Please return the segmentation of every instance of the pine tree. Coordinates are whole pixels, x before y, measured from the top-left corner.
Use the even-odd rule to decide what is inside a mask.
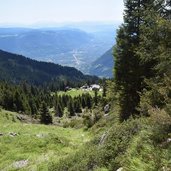
[[[170,94],[171,86],[170,82],[171,78],[171,68],[170,70],[171,62],[171,20],[170,16],[171,12],[171,4],[164,0],[162,0],[151,7],[147,7],[146,11],[144,11],[146,17],[144,18],[145,22],[141,27],[141,36],[140,47],[138,48],[138,52],[140,56],[141,61],[144,65],[144,76],[146,79],[145,83],[147,88],[141,93],[140,110],[144,115],[148,115],[149,106],[152,107],[164,108],[165,105],[168,110],[168,104],[170,104],[171,98]]]
[[[82,111],[81,107],[81,103],[79,99],[79,97],[75,97],[74,100],[74,108],[76,113],[81,113]]]
[[[59,117],[62,117],[63,115],[63,111],[61,106],[59,102],[55,108],[55,115]]]
[[[103,91],[102,96],[105,97],[106,97],[106,90],[107,92],[106,84],[106,80],[103,80]]]
[[[98,102],[98,90],[96,88],[94,91],[94,105],[97,106]]]
[[[25,111],[25,107],[24,100],[23,100],[21,92],[17,91],[16,91],[14,95],[14,102],[16,109],[16,111]]]
[[[40,119],[41,123],[46,124],[51,124],[52,122],[52,117],[49,112],[48,108],[45,102],[43,102],[40,109]]]
[[[83,110],[86,106],[86,98],[84,93],[81,97],[81,102]]]
[[[89,109],[93,108],[92,107],[92,98],[90,94],[88,93],[86,93],[85,96],[86,107]]]
[[[34,102],[33,98],[30,98],[29,102],[30,110],[31,108],[31,113],[32,115],[36,115],[38,111],[37,108],[35,101]]]
[[[139,105],[140,99],[139,92],[141,92],[143,88],[144,72],[143,74],[144,69],[144,65],[142,65],[140,57],[137,51],[140,45],[141,25],[145,24],[144,23],[144,17],[143,13],[147,7],[153,4],[154,0],[126,0],[125,5],[124,24],[119,28],[117,35],[117,43],[115,47],[114,53],[115,59],[115,82],[116,88],[119,94],[119,95],[120,113],[121,120],[128,119],[130,115],[138,114],[139,113],[137,109]]]
[[[75,113],[74,106],[72,98],[70,98],[70,101],[69,99],[67,107],[69,112],[70,117],[75,116]]]
[[[63,105],[62,107],[63,99],[62,101],[63,97],[62,99],[63,95],[62,97],[57,95],[57,93],[55,97],[55,102],[54,106],[55,110],[55,114],[56,116],[61,117],[63,116]]]
[[[8,91],[8,87],[7,89],[6,87],[2,94],[2,105],[5,109],[10,110],[14,110],[14,98],[12,93],[9,89]]]

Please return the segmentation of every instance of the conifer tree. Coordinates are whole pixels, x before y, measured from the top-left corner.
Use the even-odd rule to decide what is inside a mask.
[[[144,13],[146,17],[144,19],[144,23],[141,27],[140,47],[138,48],[138,52],[140,56],[141,61],[144,65],[144,77],[146,78],[145,82],[147,85],[145,90],[141,93],[140,110],[144,115],[148,115],[149,106],[154,107],[162,108],[170,103],[171,95],[170,97],[170,92],[171,68],[170,70],[171,62],[171,20],[170,16],[171,12],[171,3],[168,1],[163,0],[155,2],[155,5],[147,7]]]
[[[40,109],[40,119],[41,123],[46,124],[51,124],[52,122],[52,117],[49,112],[48,108],[45,102],[43,102]]]
[[[29,104],[31,112],[32,115],[36,115],[38,110],[37,111],[37,107],[35,102],[32,97],[31,99],[30,97]]]
[[[77,98],[74,98],[74,109],[76,113],[81,113],[82,112],[81,107],[81,101],[80,103],[79,98],[75,97]]]
[[[97,106],[98,102],[98,90],[96,88],[94,91],[94,105]]]
[[[64,95],[62,97],[57,95],[57,93],[55,97],[55,102],[54,106],[55,110],[55,115],[59,117],[62,117],[63,115],[63,106],[62,103],[63,105],[63,100],[62,99],[64,98],[62,98]]]
[[[17,90],[14,95],[14,102],[16,109],[16,111],[25,111],[25,105],[27,104],[24,104],[24,100],[22,96],[21,92],[20,92]]]
[[[67,107],[69,112],[70,117],[75,116],[75,113],[74,106],[72,98],[70,98],[70,101],[69,99]]]
[[[83,94],[81,98],[81,102],[83,110],[86,106],[86,101],[85,94]]]
[[[59,117],[62,117],[63,115],[63,111],[61,106],[60,103],[58,103],[55,108],[55,115]]]
[[[89,110],[90,109],[92,108],[92,98],[90,94],[88,93],[85,94],[86,106]]]
[[[138,114],[137,108],[139,105],[140,99],[139,92],[141,92],[143,88],[144,72],[143,74],[144,65],[142,65],[140,57],[137,51],[140,45],[140,38],[141,32],[140,28],[144,23],[144,10],[150,5],[154,3],[154,0],[125,0],[125,7],[124,22],[118,31],[117,36],[117,43],[115,47],[114,53],[115,61],[115,70],[114,75],[116,88],[119,94],[119,95],[120,113],[121,120],[129,119],[129,115]]]
[[[104,80],[103,83],[103,89],[102,96],[105,97],[106,97],[106,90],[107,92],[106,84],[106,80]]]

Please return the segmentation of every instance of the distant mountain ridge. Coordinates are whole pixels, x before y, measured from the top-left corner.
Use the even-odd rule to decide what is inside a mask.
[[[113,56],[113,48],[110,49],[103,55],[95,61],[92,64],[90,68],[90,73],[91,75],[95,75],[101,77],[112,78],[113,76],[114,59]]]
[[[1,27],[0,32],[0,48],[6,51],[12,52],[14,53],[21,54],[28,57],[41,60],[44,58],[46,60],[50,59],[52,55],[57,54],[64,53],[72,50],[80,46],[80,41],[82,43],[81,44],[88,43],[92,37],[88,34],[87,33],[77,29],[63,30],[47,30],[41,29],[43,30],[36,29],[14,28],[6,28],[2,29]]]
[[[41,62],[27,58],[23,56],[10,53],[0,50],[0,80],[6,80],[15,83],[17,83],[21,81],[27,81],[28,83],[37,84],[39,85],[45,83],[50,82],[56,79],[56,80],[60,81],[65,80],[69,80],[77,82],[88,80],[88,79],[92,77],[84,75],[83,73],[72,67],[66,67],[56,64],[44,62]]]
[[[89,30],[89,26],[87,25],[84,30],[85,31],[79,30],[85,27],[81,26],[80,25],[80,29],[70,28],[72,27],[52,28],[41,28],[37,29],[25,28],[0,28],[0,49],[10,52],[23,55],[32,59],[60,64],[64,66],[71,66],[76,68],[80,70],[85,73],[88,73],[88,69],[90,64],[100,56],[108,49],[114,44],[115,31],[116,27],[111,26],[93,26],[93,28]]]

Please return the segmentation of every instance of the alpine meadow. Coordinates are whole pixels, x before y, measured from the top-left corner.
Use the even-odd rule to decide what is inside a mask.
[[[13,2],[8,0],[1,3],[0,8],[0,171],[7,171],[171,171],[171,165],[171,0],[121,0],[117,1],[109,0],[105,1],[101,0],[73,0],[69,1],[51,0],[17,0]]]

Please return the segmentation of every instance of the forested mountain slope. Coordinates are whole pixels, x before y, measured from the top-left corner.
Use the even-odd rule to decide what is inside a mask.
[[[21,81],[26,81],[29,83],[38,84],[42,84],[46,82],[49,82],[56,79],[59,81],[66,80],[71,80],[76,82],[83,81],[84,81],[91,77],[83,75],[84,74],[74,68],[70,67],[64,67],[60,65],[51,63],[44,62],[40,62],[24,57],[23,56],[10,53],[0,50],[0,79],[3,80],[7,80],[12,82],[17,83]]]

